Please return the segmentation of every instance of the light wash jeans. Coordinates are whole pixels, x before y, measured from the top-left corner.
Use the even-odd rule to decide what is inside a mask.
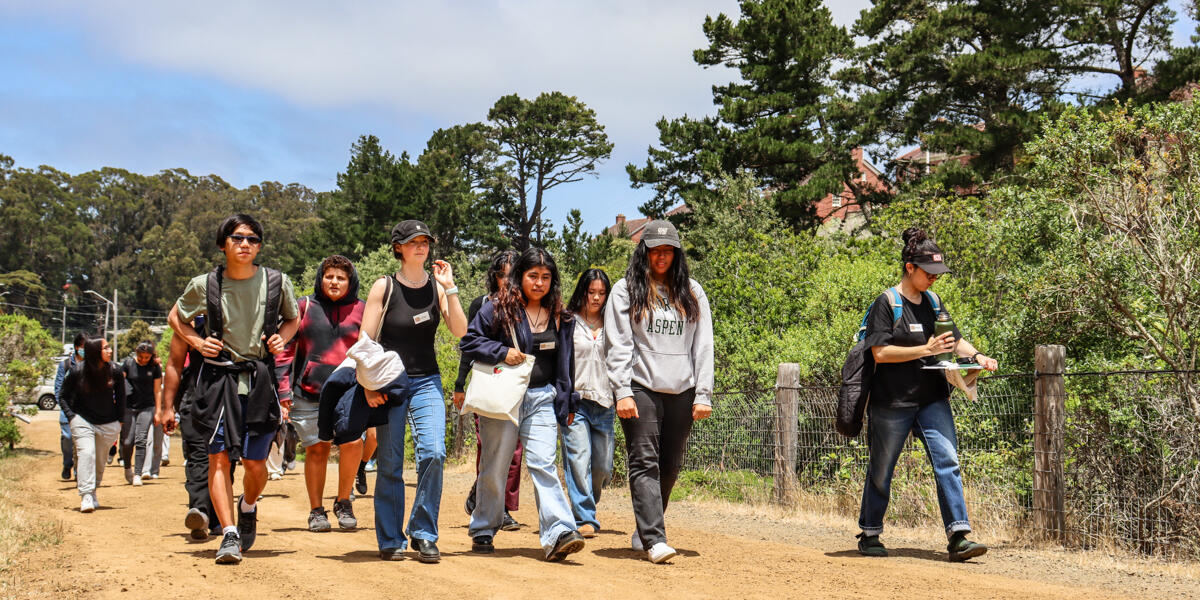
[[[82,497],[90,494],[95,500],[95,490],[100,485],[107,462],[109,449],[119,438],[121,430],[121,421],[97,425],[93,425],[80,416],[76,414],[70,421],[71,432],[77,458],[76,467],[78,493]]]
[[[474,537],[483,535],[494,536],[501,525],[504,513],[504,496],[509,467],[518,439],[523,444],[525,462],[534,485],[536,503],[539,514],[540,543],[544,551],[550,550],[564,532],[575,530],[574,519],[559,480],[555,461],[558,424],[554,412],[555,389],[550,384],[541,387],[528,389],[522,402],[518,427],[508,420],[479,417],[479,441],[481,448],[481,460],[477,483],[477,504],[470,521],[469,536]]]
[[[564,457],[563,463],[564,477],[576,525],[581,526],[587,524],[599,531],[600,525],[597,519],[597,506],[602,491],[611,481],[613,469],[613,457],[615,441],[614,428],[615,409],[611,407],[606,408],[591,400],[584,399],[580,402],[572,425],[562,428],[561,438]]]
[[[410,537],[436,542],[438,538],[438,518],[442,489],[445,456],[446,408],[440,374],[409,377],[409,385],[400,401],[394,400],[388,411],[388,425],[377,427],[378,452],[374,503],[377,541],[380,549],[406,549]],[[403,476],[403,461],[405,453],[405,424],[412,426],[417,475],[416,489],[407,529],[402,531],[405,499]]]
[[[883,530],[883,520],[890,498],[890,486],[896,464],[910,431],[922,442],[934,471],[939,507],[948,537],[958,531],[971,531],[966,508],[957,451],[956,432],[949,401],[939,401],[916,408],[895,408],[868,405],[869,464],[860,513],[859,525],[865,535],[879,535]]]

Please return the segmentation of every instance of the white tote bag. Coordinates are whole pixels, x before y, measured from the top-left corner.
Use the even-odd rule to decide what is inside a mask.
[[[471,379],[466,389],[462,413],[471,413],[495,419],[506,419],[519,426],[520,407],[527,389],[535,360],[534,356],[526,354],[524,362],[518,365],[510,365],[502,361],[494,366],[477,362],[473,363]],[[509,330],[513,348],[519,348],[514,329],[510,323]]]

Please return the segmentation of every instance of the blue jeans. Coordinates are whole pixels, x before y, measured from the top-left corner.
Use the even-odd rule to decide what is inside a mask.
[[[68,470],[74,468],[74,446],[71,436],[70,425],[65,412],[60,409],[59,425],[60,423],[60,444],[62,456],[62,462],[64,470]]]
[[[600,527],[597,518],[597,506],[603,488],[611,482],[615,441],[614,430],[615,409],[611,407],[605,408],[593,401],[584,399],[580,402],[572,425],[563,428],[561,436],[564,458],[563,462],[564,476],[576,525],[581,526],[587,524],[599,531]]]
[[[442,492],[445,452],[446,411],[441,375],[409,377],[409,385],[399,400],[393,399],[388,414],[388,424],[376,427],[378,444],[376,486],[374,501],[377,542],[380,549],[406,549],[409,537],[433,541],[438,539],[438,517]],[[412,427],[417,467],[416,491],[406,532],[402,530],[405,499],[403,468],[406,423]]]
[[[522,402],[518,427],[508,420],[479,416],[479,441],[481,448],[481,458],[477,484],[477,504],[470,521],[469,534],[473,537],[484,535],[494,536],[501,524],[505,507],[504,496],[509,467],[518,439],[524,446],[524,458],[535,489],[535,498],[539,514],[540,543],[544,551],[551,549],[560,535],[575,528],[570,508],[558,478],[555,461],[558,424],[554,412],[555,389],[550,385],[528,389]]]
[[[940,511],[948,537],[958,531],[970,531],[957,452],[956,432],[949,401],[939,401],[916,408],[894,408],[868,405],[868,434],[870,457],[858,525],[866,535],[879,535],[883,530],[883,519],[890,499],[890,488],[895,466],[910,431],[923,445],[934,471]]]

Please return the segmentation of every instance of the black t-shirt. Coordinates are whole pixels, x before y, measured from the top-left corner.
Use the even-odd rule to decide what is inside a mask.
[[[439,374],[439,368],[434,344],[437,328],[441,318],[435,284],[431,277],[421,288],[411,288],[395,281],[390,303],[384,315],[379,342],[386,350],[397,351],[409,376],[425,376]]]
[[[877,364],[871,379],[870,404],[895,408],[911,408],[950,398],[950,385],[941,370],[927,370],[920,368],[927,364],[937,364],[936,356],[932,356],[901,363]],[[915,304],[902,296],[903,307],[899,321],[893,321],[893,311],[887,291],[872,304],[869,312],[865,339],[867,347],[892,345],[906,347],[924,345],[933,334],[936,317],[932,306],[927,297],[922,295],[920,304]],[[954,331],[955,339],[961,339],[961,335],[956,325]]]
[[[555,380],[557,373],[557,362],[558,350],[556,346],[557,334],[557,325],[552,319],[546,329],[541,332],[533,334],[533,354],[535,362],[531,373],[529,387],[541,387]]]
[[[158,364],[152,359],[144,366],[138,364],[135,358],[131,357],[125,361],[123,368],[126,381],[129,385],[128,391],[127,406],[129,410],[139,410],[154,407],[154,380],[163,378],[162,371]]]

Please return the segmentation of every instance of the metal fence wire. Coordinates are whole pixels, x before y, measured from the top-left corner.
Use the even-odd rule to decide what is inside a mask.
[[[1035,374],[980,378],[976,402],[956,391],[950,402],[955,415],[965,492],[974,529],[992,536],[1057,539],[1070,547],[1134,552],[1167,558],[1200,558],[1200,400],[1194,391],[1200,375],[1164,372],[1070,373],[1065,376],[1065,417],[1062,422],[1063,508],[1062,531],[1045,531],[1044,521],[1033,519]],[[752,390],[715,394],[713,418],[694,424],[680,485],[686,490],[736,501],[770,501],[776,486],[778,445],[775,390]],[[834,432],[837,387],[793,387],[799,396],[795,453],[796,504],[805,509],[857,516],[868,460],[865,433],[851,440]],[[910,437],[896,467],[887,522],[941,528],[936,489],[923,446]]]

